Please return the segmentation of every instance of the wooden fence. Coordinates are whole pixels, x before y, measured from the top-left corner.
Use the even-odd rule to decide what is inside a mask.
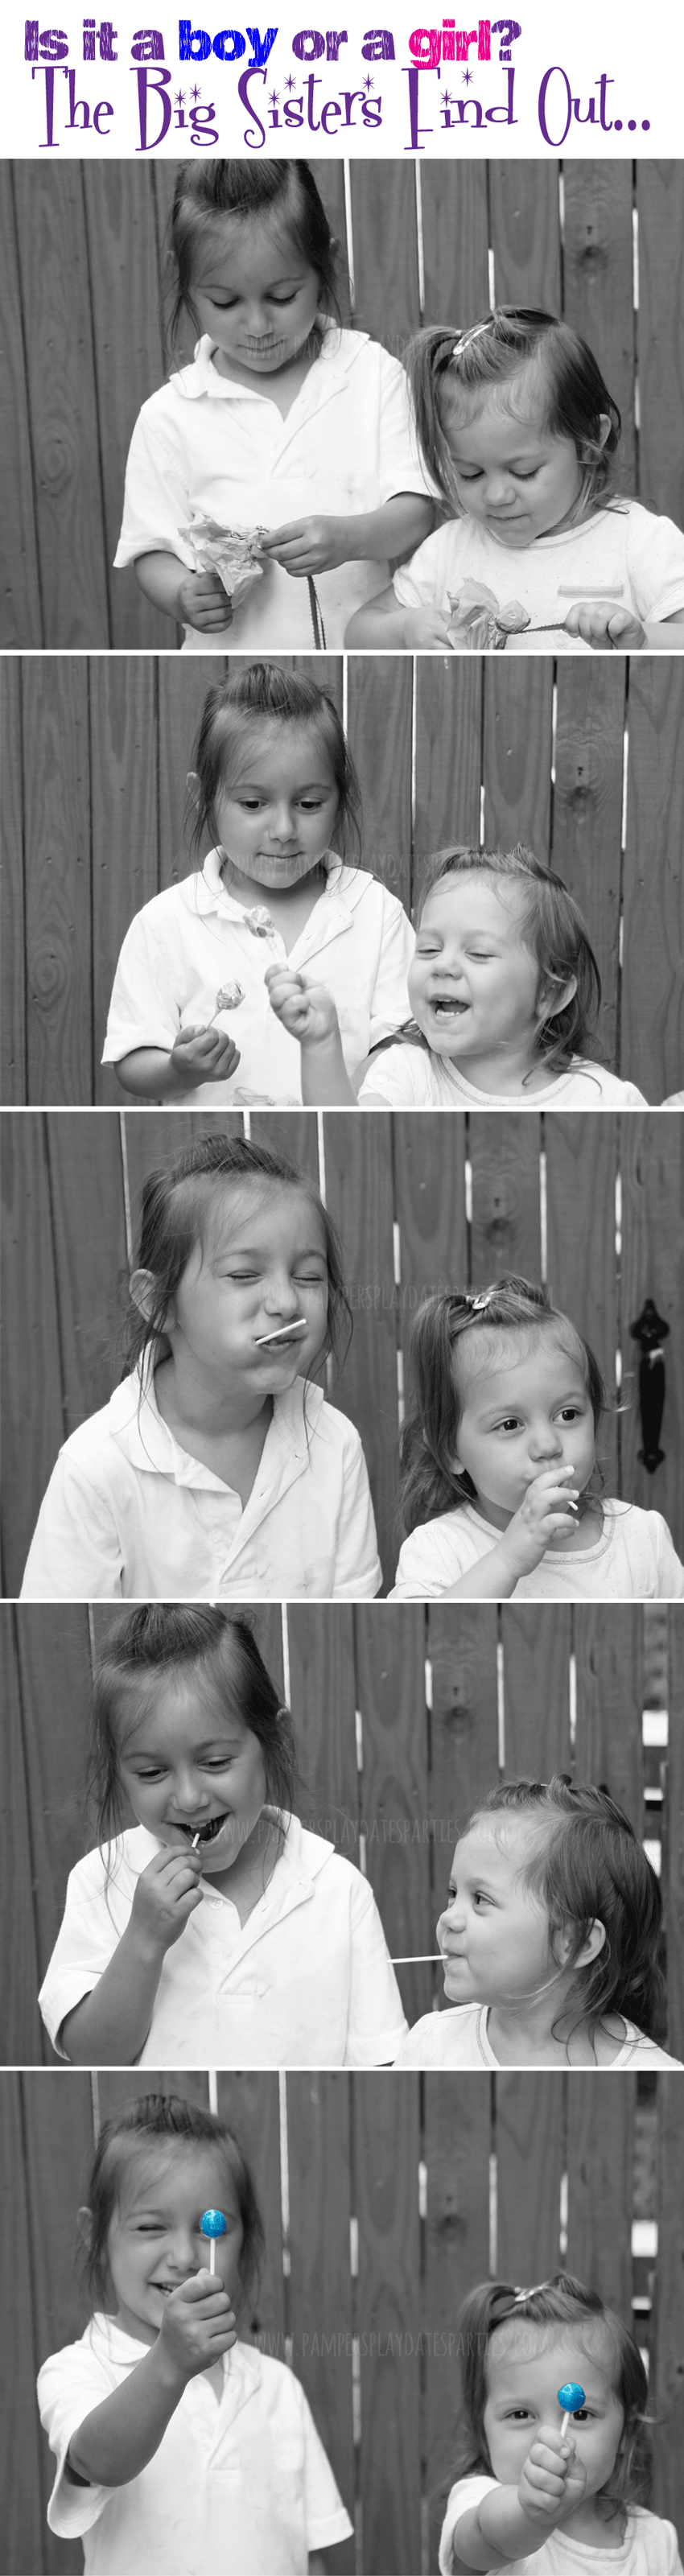
[[[113,576],[129,440],[140,406],[168,371],[159,316],[162,240],[175,174],[172,162],[146,168],[131,162],[42,164],[18,160],[0,171],[3,259],[0,298],[3,362],[2,645],[130,647],[169,643],[174,630],[144,602],[131,571]],[[312,164],[332,221],[353,273],[353,322],[399,352],[422,319],[467,325],[496,299],[561,312],[591,343],[623,418],[622,488],[684,526],[684,462],[680,429],[684,326],[677,246],[684,226],[684,168],[678,162],[451,163],[448,157],[417,170],[403,161],[349,162],[339,160]]]
[[[298,1807],[303,1819],[367,1875],[377,1901],[410,2024],[444,1996],[441,1969],[435,1962],[435,1921],[443,1906],[459,1819],[501,1778],[568,1772],[578,1781],[601,1782],[625,1808],[660,1874],[663,1895],[668,1962],[668,2025],[661,2035],[671,2054],[684,2060],[684,1608],[485,1606],[328,1607],[268,1607],[253,1614],[262,1654],[293,1710],[301,1785]],[[0,1610],[0,1673],[5,1720],[6,1862],[0,1873],[0,1919],[5,1967],[0,2063],[55,2063],[35,2002],[62,1917],[67,1873],[94,1839],[84,1811],[84,1762],[91,1661],[113,1619],[104,1608],[5,1606]]]
[[[412,910],[424,853],[455,839],[485,847],[525,840],[562,875],[584,912],[604,984],[599,1040],[605,1061],[655,1104],[684,1085],[684,908],[682,856],[684,797],[684,663],[675,659],[560,661],[555,685],[552,661],[338,656],[294,659],[288,666],[320,676],[343,712],[363,791],[365,861]],[[0,1006],[0,1098],[36,1106],[122,1102],[115,1075],[99,1063],[116,961],[126,928],[144,902],[189,871],[182,829],[186,776],[206,687],[228,666],[222,660],[32,658],[5,661],[0,668],[5,863]]]
[[[267,2350],[292,2363],[305,2388],[357,2535],[335,2553],[342,2576],[425,2576],[436,2564],[439,2527],[452,2470],[459,2406],[457,2313],[466,2290],[486,2277],[533,2283],[565,2264],[629,2319],[650,2359],[649,2404],[656,2417],[654,2509],[684,2527],[684,2314],[682,2294],[684,2150],[679,2077],[664,2075],[640,2085],[628,2074],[598,2086],[581,2078],[502,2075],[496,2077],[320,2076],[280,2077],[273,2075],[218,2078],[218,2108],[234,2124],[252,2163],[264,2213],[268,2254],[256,2317]],[[0,2077],[0,2122],[6,2190],[2,2437],[6,2468],[3,2576],[69,2575],[82,2565],[80,2546],[53,2541],[43,2520],[54,2467],[35,2414],[35,2375],[41,2359],[81,2333],[84,2320],[74,2285],[75,2212],[83,2194],[95,2124],[156,2083],[208,2105],[208,2078],[100,2075],[94,2096],[87,2073]]]
[[[543,1280],[596,1351],[606,1378],[610,1401],[599,1444],[607,1491],[663,1513],[684,1556],[684,1216],[681,1117],[637,1112],[624,1117],[518,1113],[441,1114],[251,1112],[253,1138],[280,1147],[321,1183],[341,1235],[354,1326],[351,1347],[332,1397],[356,1423],[364,1441],[387,1581],[396,1565],[396,1467],[402,1379],[412,1316],[425,1291],[460,1284],[480,1287],[509,1268]],[[17,1594],[37,1511],[61,1441],[107,1398],[121,1371],[116,1355],[125,1269],[144,1174],[216,1125],[210,1114],[167,1112],[7,1112],[2,1117],[4,1420],[2,1521],[3,1591]],[[639,1461],[638,1352],[630,1330],[648,1294],[669,1327],[662,1463],[651,1477]],[[241,1113],[222,1121],[227,1133],[241,1131]]]

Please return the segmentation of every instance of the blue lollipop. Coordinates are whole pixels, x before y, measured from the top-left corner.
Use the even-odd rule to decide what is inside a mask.
[[[204,2236],[211,2239],[209,2267],[211,2275],[215,2273],[215,2239],[227,2233],[227,2221],[225,2215],[218,2209],[208,2209],[203,2214],[200,2220],[200,2229]]]
[[[569,2382],[563,2384],[557,2393],[559,2405],[565,2410],[561,2430],[561,2438],[564,2438],[569,2418],[585,2404],[585,2392],[579,2383]]]

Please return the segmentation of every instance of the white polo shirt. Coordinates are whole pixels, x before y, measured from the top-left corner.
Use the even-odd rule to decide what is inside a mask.
[[[265,971],[278,962],[329,988],[335,1000],[346,1067],[351,1075],[377,1041],[399,1027],[408,1016],[407,975],[416,939],[402,904],[375,878],[327,853],[327,881],[302,932],[287,954],[281,932],[252,927],[255,913],[231,895],[223,881],[219,853],[213,849],[198,872],[154,897],[135,917],[125,937],[116,972],[102,1061],[114,1064],[134,1048],[149,1046],[170,1051],[182,1028],[209,1024],[230,1032],[240,1052],[240,1063],[228,1081],[203,1084],[176,1095],[173,1104],[225,1108],[246,1099],[301,1105],[301,1049],[271,1009]],[[237,1007],[217,1010],[217,993],[233,980],[241,986],[244,998]]]
[[[412,2068],[422,2070],[487,2068],[500,2070],[500,2062],[493,2053],[487,2031],[489,2007],[472,2003],[423,2016],[411,2029],[394,2062],[396,2070]],[[667,2054],[622,2015],[625,2039],[610,2066],[586,2068],[587,2073],[610,2073],[631,2067],[638,2072],[681,2067],[681,2063]]]
[[[150,2349],[101,2313],[95,2313],[82,2339],[45,2360],[38,2377],[39,2414],[58,2464],[47,2514],[49,2529],[65,2539],[83,2538],[86,2576],[307,2576],[308,2554],[350,2537],[353,2527],[344,2508],[301,2385],[283,2363],[239,2341],[223,2358],[221,2395],[217,2394],[214,2371],[190,2379],[153,2458],[134,2480],[115,2489],[71,2484],[64,2475],[68,2446],[87,2416],[122,2384]]]
[[[209,1873],[202,1879],[202,1903],[189,1917],[181,1936],[165,1953],[149,2034],[136,2064],[158,2067],[209,2065],[226,2068],[319,2066],[366,2068],[391,2063],[408,2029],[372,1890],[357,1868],[292,1815],[285,1820],[285,1841],[266,1889],[243,1926],[235,1905],[217,1889]],[[128,1924],[139,1876],[165,1845],[140,1825],[118,1838],[107,1877],[107,1851],[92,1850],[70,1873],[63,1921],[38,2001],[52,2041],[60,2056],[59,2033],[68,2014],[97,1985]]]
[[[22,1599],[212,1599],[373,1598],[382,1580],[366,1466],[359,1435],[348,1419],[325,1401],[321,1389],[299,1377],[288,1391],[273,1397],[273,1415],[247,1504],[211,1470],[181,1447],[158,1411],[152,1375],[143,1388],[138,1370],[117,1387],[108,1404],[72,1433],[60,1452],[43,1501],[27,1561]]]
[[[623,2541],[614,2546],[615,2523],[606,2525],[606,2547],[578,2541],[558,2528],[546,2537],[538,2551],[505,2562],[509,2576],[585,2576],[595,2576],[595,2570],[602,2576],[684,2576],[674,2525],[638,2505],[627,2507],[627,2525]],[[450,2492],[440,2539],[439,2562],[440,2576],[453,2576],[459,2522],[483,2501],[487,2493],[494,2491],[499,2482],[490,2476],[474,2474],[457,2482]]]
[[[281,527],[318,514],[346,516],[374,511],[402,491],[431,497],[412,433],[406,379],[401,363],[363,333],[340,329],[330,320],[319,353],[285,419],[269,393],[267,378],[243,385],[223,377],[212,362],[216,344],[205,334],[196,345],[194,361],[176,372],[142,407],[133,433],[127,465],[123,523],[114,563],[121,568],[148,551],[167,551],[194,570],[194,546],[180,531],[196,514],[206,514],[223,525],[244,529]],[[188,626],[183,649],[194,652],[311,647],[313,636],[308,584],[269,562],[227,628],[206,633]],[[315,575],[327,646],[341,646],[351,614],[366,600],[389,586],[390,563],[359,559]]]
[[[359,1096],[360,1104],[372,1105],[373,1095],[381,1095],[390,1107],[464,1106],[473,1109],[529,1109],[537,1112],[553,1108],[634,1108],[648,1105],[634,1084],[619,1079],[605,1067],[580,1058],[573,1059],[571,1066],[541,1089],[521,1088],[516,1095],[482,1091],[465,1077],[459,1066],[438,1057],[427,1048],[409,1042],[390,1046],[369,1066]]]
[[[510,549],[473,517],[451,520],[432,534],[393,578],[397,601],[406,606],[430,606],[449,614],[450,601],[466,578],[492,592],[500,608],[516,600],[527,611],[533,627],[554,622],[554,633],[546,637],[521,634],[507,638],[506,651],[590,651],[594,648],[561,630],[573,604],[627,609],[642,619],[658,622],[684,612],[684,534],[670,519],[653,515],[636,501],[619,499],[599,511],[591,520],[539,538],[523,549]]]
[[[510,1597],[530,1600],[623,1599],[627,1600],[676,1599],[684,1598],[684,1567],[675,1552],[669,1528],[661,1515],[619,1500],[603,1500],[603,1526],[600,1537],[586,1552],[548,1548],[534,1571],[519,1578]],[[417,1527],[402,1544],[392,1599],[440,1598],[501,1540],[502,1533],[467,1504]]]

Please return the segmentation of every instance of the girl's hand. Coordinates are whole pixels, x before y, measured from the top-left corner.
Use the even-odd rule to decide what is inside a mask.
[[[240,1061],[240,1053],[229,1034],[215,1026],[203,1028],[184,1028],[175,1041],[169,1059],[171,1070],[178,1078],[180,1088],[197,1087],[203,1083],[225,1081],[234,1073]]]
[[[518,2487],[518,2500],[522,2509],[531,2520],[550,2527],[558,2520],[560,2511],[581,2501],[586,2485],[586,2470],[577,2463],[574,2443],[565,2439],[561,2442],[560,2433],[550,2428],[534,2441],[524,2465]]]
[[[288,1031],[304,1047],[321,1044],[340,1030],[334,999],[325,986],[307,983],[303,976],[278,964],[266,970],[265,981],[272,1009]]]
[[[629,610],[619,608],[610,610],[609,606],[580,605],[572,607],[565,620],[565,629],[569,634],[579,636],[596,650],[611,648],[627,651],[643,649],[647,641],[645,629],[638,618]]]
[[[227,2292],[217,2277],[203,2269],[179,2286],[166,2300],[159,2340],[159,2351],[176,2375],[186,2381],[212,2366],[220,2356],[234,2345],[237,2339],[235,2317]]]
[[[231,624],[233,615],[232,604],[216,571],[209,569],[195,572],[186,572],[178,587],[178,616],[181,621],[203,631],[222,630]]]
[[[450,612],[428,607],[406,607],[403,612],[403,629],[405,648],[453,650],[458,648],[451,631]],[[367,603],[371,608],[374,602]]]
[[[293,578],[302,578],[339,565],[354,557],[353,522],[340,517],[316,516],[288,524],[276,530],[270,530],[261,543],[260,552],[273,557]]]
[[[532,1481],[520,1507],[511,1520],[499,1543],[508,1563],[515,1568],[516,1577],[535,1570],[555,1534],[576,1526],[575,1516],[568,1507],[579,1499],[579,1490],[572,1480],[574,1472],[571,1468],[546,1470]]]
[[[131,1923],[142,1944],[156,1954],[164,1954],[181,1936],[191,1913],[202,1901],[201,1880],[202,1866],[200,1853],[188,1847],[187,1851],[168,1847],[155,1855],[138,1879],[131,1911]]]

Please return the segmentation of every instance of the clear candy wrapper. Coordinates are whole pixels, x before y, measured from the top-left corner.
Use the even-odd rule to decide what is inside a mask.
[[[218,987],[215,998],[215,1008],[211,1020],[207,1025],[211,1026],[220,1012],[233,1012],[238,1008],[244,999],[244,991],[239,982],[235,981]]]
[[[198,514],[178,532],[193,545],[197,569],[216,570],[234,610],[238,608],[252,585],[263,576],[263,567],[258,558],[265,532],[260,526],[249,530],[227,528],[206,515]]]
[[[514,600],[501,607],[495,595],[486,587],[466,578],[457,594],[449,594],[450,618],[449,635],[459,648],[475,651],[492,650],[504,651],[509,634],[522,633],[530,624],[529,616],[520,603]]]

